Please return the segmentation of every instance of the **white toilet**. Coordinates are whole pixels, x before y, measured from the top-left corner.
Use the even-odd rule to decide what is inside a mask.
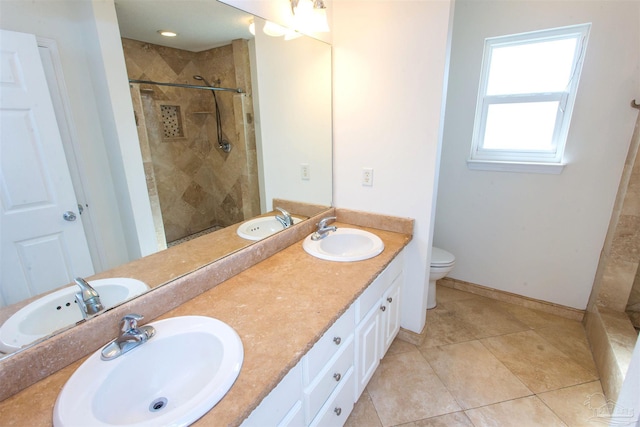
[[[432,252],[430,268],[429,283],[427,302],[427,309],[435,308],[437,304],[436,297],[436,281],[444,277],[453,269],[455,262],[455,256],[452,254],[442,249],[436,247],[432,247]]]

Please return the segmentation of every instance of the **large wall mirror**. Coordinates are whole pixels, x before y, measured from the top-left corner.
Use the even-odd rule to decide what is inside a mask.
[[[215,0],[185,1],[161,1],[117,0],[107,6],[115,9],[123,49],[132,108],[129,119],[135,122],[150,203],[155,240],[146,244],[158,247],[158,252],[99,272],[94,279],[125,276],[140,280],[154,288],[250,244],[253,240],[240,237],[236,232],[238,225],[253,218],[272,214],[274,198],[291,202],[290,214],[302,220],[330,206],[332,198],[331,85],[331,46],[308,36],[286,37],[269,31],[267,21]],[[98,74],[80,76],[82,62],[96,61],[96,57],[80,57],[93,35],[86,30],[100,25],[98,17],[81,8],[105,7],[105,1],[79,7],[75,1],[47,2],[2,1],[1,29],[34,34],[53,41],[58,45],[66,86],[72,100],[93,95],[90,89],[111,84]],[[20,309],[56,289],[60,284],[47,284],[41,294],[35,292],[22,299],[0,298],[0,323],[4,322]],[[165,254],[184,261],[184,271],[162,269]],[[98,168],[91,168],[89,180],[117,180],[107,174],[101,177]],[[92,126],[109,128],[109,120],[101,116]],[[173,38],[161,37],[158,30],[171,30],[179,34]],[[83,117],[75,117],[80,135],[87,124]],[[94,149],[91,142],[80,141],[80,152]],[[92,242],[101,251],[109,251],[109,245]],[[126,213],[121,209],[122,222],[127,223]],[[251,23],[256,27],[255,35],[248,30]],[[94,158],[102,155],[97,146]]]

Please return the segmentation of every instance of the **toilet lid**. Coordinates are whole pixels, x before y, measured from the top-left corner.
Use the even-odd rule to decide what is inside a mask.
[[[432,247],[432,251],[431,264],[433,266],[447,266],[452,265],[455,261],[454,255],[442,249],[436,247]]]

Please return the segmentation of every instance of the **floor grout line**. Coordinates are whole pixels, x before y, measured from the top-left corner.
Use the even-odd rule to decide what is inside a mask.
[[[475,338],[471,339],[463,339],[460,341],[440,343],[429,347],[424,347],[411,344],[411,346],[406,348],[411,350],[396,351],[387,355],[395,355],[417,350],[421,357],[427,364],[437,379],[451,397],[453,402],[460,408],[459,410],[447,412],[436,416],[420,419],[410,421],[399,424],[391,424],[396,427],[406,426],[412,426],[418,423],[421,425],[433,425],[430,423],[425,423],[426,420],[435,419],[453,414],[462,414],[466,417],[465,424],[476,426],[472,419],[468,414],[469,411],[475,411],[485,409],[493,406],[525,399],[533,398],[537,402],[532,406],[526,406],[531,404],[520,403],[515,405],[511,405],[511,407],[529,407],[537,413],[541,410],[546,414],[545,416],[559,420],[566,425],[572,425],[572,420],[563,418],[557,409],[551,409],[554,407],[561,409],[564,407],[558,405],[558,401],[554,402],[559,396],[548,395],[547,401],[543,400],[541,396],[547,394],[569,389],[587,384],[597,382],[602,387],[599,378],[584,380],[578,377],[579,382],[575,384],[567,385],[539,392],[535,392],[525,383],[523,378],[518,375],[500,358],[485,344],[484,340],[495,339],[525,332],[531,332],[547,346],[553,350],[552,354],[557,353],[570,360],[586,372],[590,374],[590,370],[581,363],[583,359],[583,355],[574,358],[572,354],[567,352],[571,347],[560,348],[553,344],[551,340],[538,332],[546,328],[563,328],[562,324],[556,323],[554,319],[548,319],[531,317],[527,311],[531,311],[534,316],[537,310],[524,307],[524,312],[515,314],[511,313],[509,309],[492,303],[491,300],[481,296],[473,295],[471,297],[440,301],[438,309],[443,310],[433,313],[439,322],[446,322],[448,316],[458,327],[450,330],[446,327],[436,330],[436,335],[433,336],[434,342],[458,339],[454,336],[458,331],[463,330]],[[464,408],[459,396],[456,396],[426,356],[431,351],[441,351],[449,346],[473,343],[476,340],[499,364],[503,368],[517,379],[524,388],[528,391],[527,395],[507,399],[472,408]],[[487,301],[489,317],[496,313],[496,317],[489,321],[487,328],[489,332],[493,324],[499,329],[503,325],[496,323],[496,319],[506,319],[506,321],[512,321],[514,325],[523,325],[526,329],[509,332],[495,334],[479,337],[469,329],[469,322],[463,318],[459,317],[452,307],[445,307],[447,303],[482,298]],[[380,410],[372,399],[367,386],[364,392],[368,394],[369,400],[377,418],[380,424],[384,426],[380,414]],[[568,340],[579,340],[579,336],[571,332],[573,327],[566,326]],[[486,413],[489,414],[506,410],[507,409],[498,409]],[[514,349],[515,354],[509,351],[505,354],[514,354],[508,357],[513,357],[519,353]],[[562,338],[564,335],[559,335],[550,337],[557,341],[558,337]],[[577,402],[576,390],[574,393],[573,399]],[[388,414],[383,418],[390,420]],[[517,416],[525,416],[528,414],[517,414]],[[456,292],[464,293],[464,291],[456,290]],[[574,344],[579,347],[579,341]],[[562,383],[563,380],[559,379],[558,383]],[[575,420],[576,415],[571,415]],[[494,366],[492,360],[490,366]],[[443,422],[440,419],[436,422]],[[482,365],[477,368],[482,369]],[[510,304],[506,302],[502,304]],[[540,351],[544,351],[541,347]],[[578,403],[582,404],[582,400]],[[482,310],[479,313],[483,314]],[[455,382],[450,385],[455,385]]]

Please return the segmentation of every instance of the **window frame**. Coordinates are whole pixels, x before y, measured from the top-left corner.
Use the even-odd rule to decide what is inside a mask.
[[[560,173],[565,165],[563,157],[567,136],[583,65],[591,23],[576,25],[496,37],[492,37],[485,39],[479,87],[478,92],[470,156],[467,162],[469,169],[509,171],[521,172]],[[495,95],[487,95],[492,55],[494,49],[512,46],[524,45],[566,39],[576,39],[570,82],[563,91],[526,93]],[[493,105],[544,102],[558,102],[552,140],[552,149],[546,150],[501,149],[483,147],[489,107]]]

